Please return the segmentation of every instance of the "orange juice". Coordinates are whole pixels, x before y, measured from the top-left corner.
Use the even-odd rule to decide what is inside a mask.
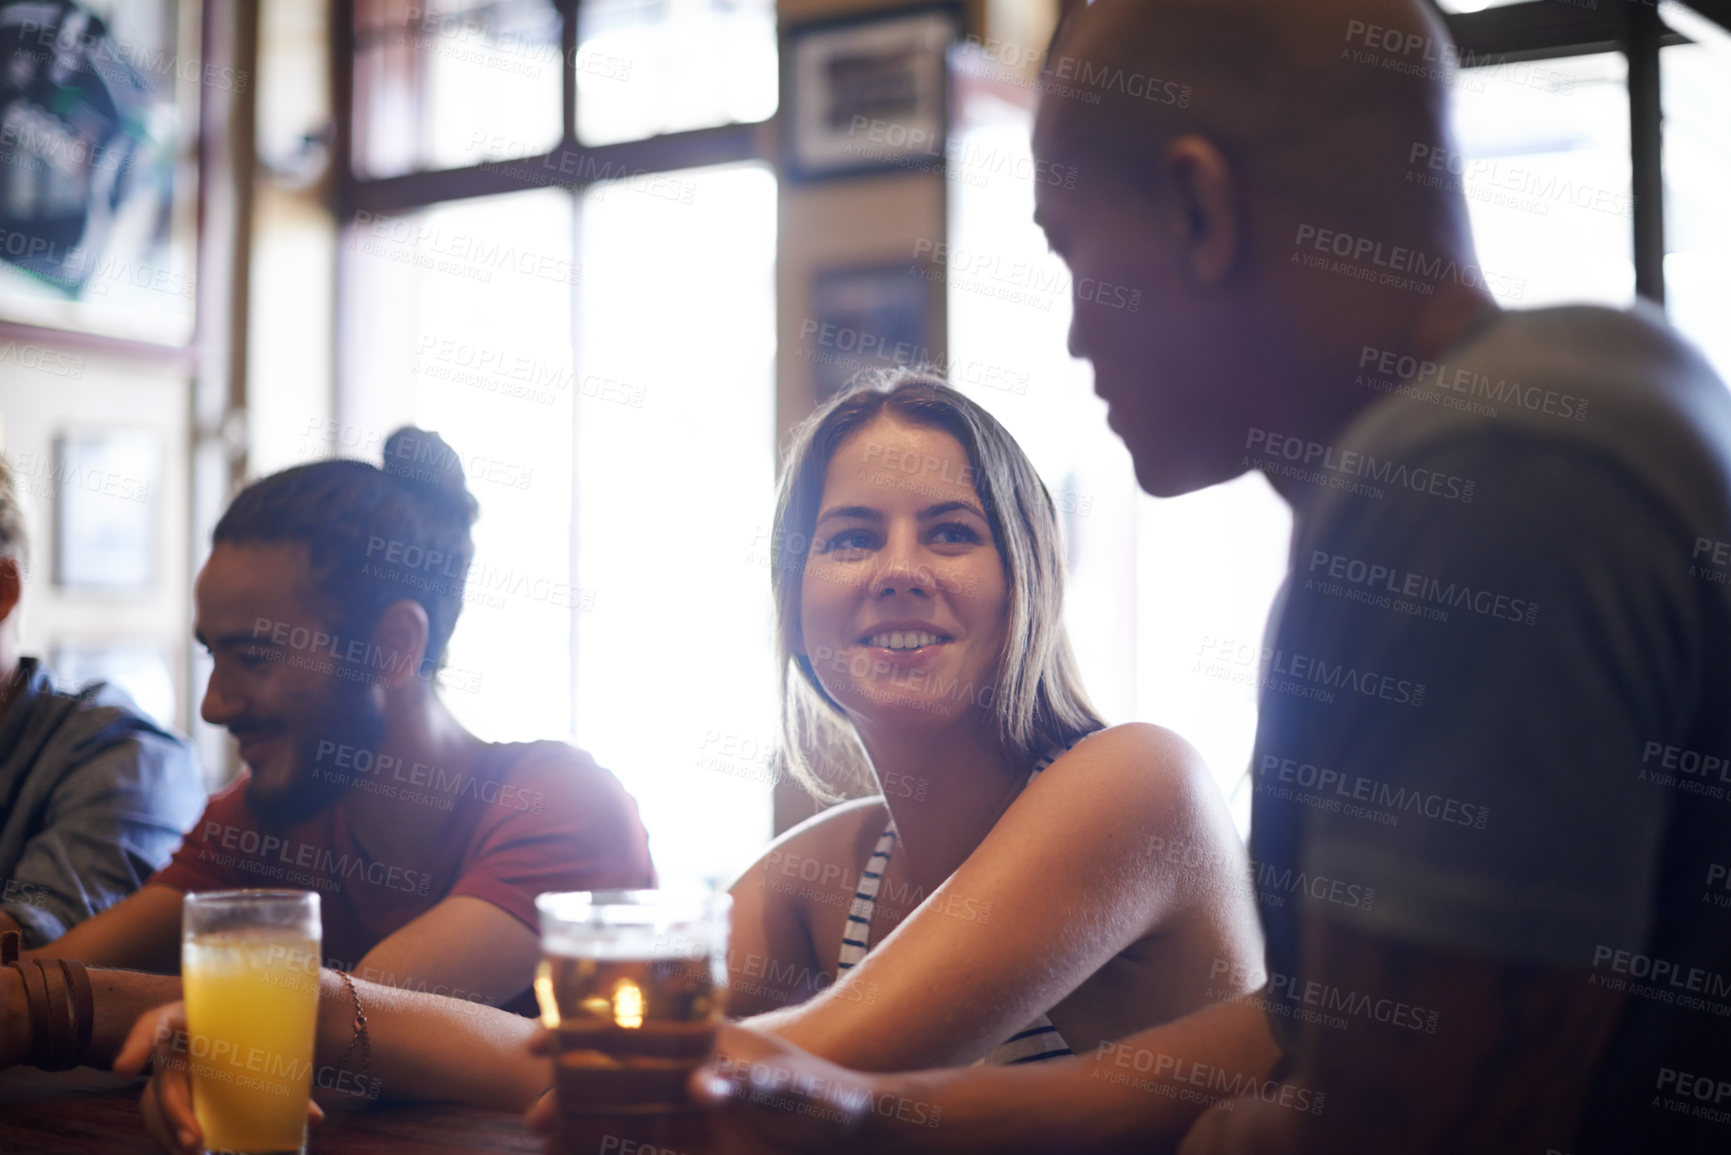
[[[182,978],[189,1037],[186,1058],[191,1070],[193,1106],[207,1149],[259,1154],[303,1151],[316,1028],[319,980],[319,941],[290,930],[258,928],[198,935],[183,940]]]

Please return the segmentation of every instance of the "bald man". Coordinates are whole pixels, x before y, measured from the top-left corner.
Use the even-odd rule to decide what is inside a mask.
[[[1583,308],[1502,312],[1475,252],[1460,188],[1413,159],[1449,151],[1450,41],[1428,8],[1402,0],[1099,0],[1059,34],[1033,139],[1039,160],[1076,168],[1075,188],[1039,185],[1037,219],[1078,283],[1139,289],[1151,306],[1131,314],[1078,293],[1071,334],[1148,493],[1176,497],[1260,468],[1295,511],[1292,569],[1269,634],[1254,764],[1253,873],[1269,947],[1262,990],[1075,1058],[1015,1068],[864,1077],[733,1030],[711,1095],[733,1094],[726,1125],[739,1150],[1330,1152],[1722,1152],[1731,1149],[1731,413],[1725,384],[1652,313]],[[1190,868],[1178,848],[1156,848],[1178,871]]]

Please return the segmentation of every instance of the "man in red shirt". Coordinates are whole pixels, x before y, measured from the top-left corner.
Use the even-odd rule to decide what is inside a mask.
[[[582,752],[555,742],[494,746],[471,735],[442,703],[434,681],[461,605],[476,508],[451,448],[433,434],[405,428],[388,439],[383,469],[358,461],[331,460],[296,467],[256,482],[241,493],[215,528],[212,552],[195,586],[195,633],[215,662],[201,714],[234,734],[249,772],[214,796],[170,863],[136,894],[33,954],[154,972],[91,971],[96,1016],[84,1063],[107,1066],[143,1010],[177,1000],[182,900],[186,892],[249,887],[317,890],[321,897],[324,961],[317,1063],[342,1063],[354,1040],[357,1002],[375,1022],[370,1045],[387,1047],[393,1015],[452,1014],[445,995],[468,1001],[465,1021],[476,1030],[497,1019],[474,1002],[532,1013],[531,983],[539,949],[533,898],[543,891],[651,887],[656,878],[635,803],[612,776]],[[29,1019],[17,971],[0,967],[0,1067],[31,1055]]]

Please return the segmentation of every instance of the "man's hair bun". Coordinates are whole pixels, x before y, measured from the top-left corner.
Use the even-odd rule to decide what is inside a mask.
[[[449,511],[467,526],[478,518],[479,506],[468,490],[460,457],[437,433],[406,425],[389,435],[383,449],[383,470],[422,496]]]

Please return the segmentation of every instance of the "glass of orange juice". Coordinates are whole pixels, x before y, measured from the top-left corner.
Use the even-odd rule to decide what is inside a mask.
[[[258,1155],[304,1155],[307,1113],[317,1021],[321,930],[319,896],[309,891],[235,890],[187,894],[183,908],[182,983],[187,1022],[186,1059],[190,1070],[193,1107],[207,1150]]]
[[[705,1148],[707,1115],[690,1100],[686,1081],[709,1055],[725,1008],[730,898],[726,893],[645,891],[543,893],[537,900],[544,948],[535,983],[543,1024],[557,1033],[554,1072],[560,1110],[559,1146],[565,1152],[669,1151],[698,1155]]]

